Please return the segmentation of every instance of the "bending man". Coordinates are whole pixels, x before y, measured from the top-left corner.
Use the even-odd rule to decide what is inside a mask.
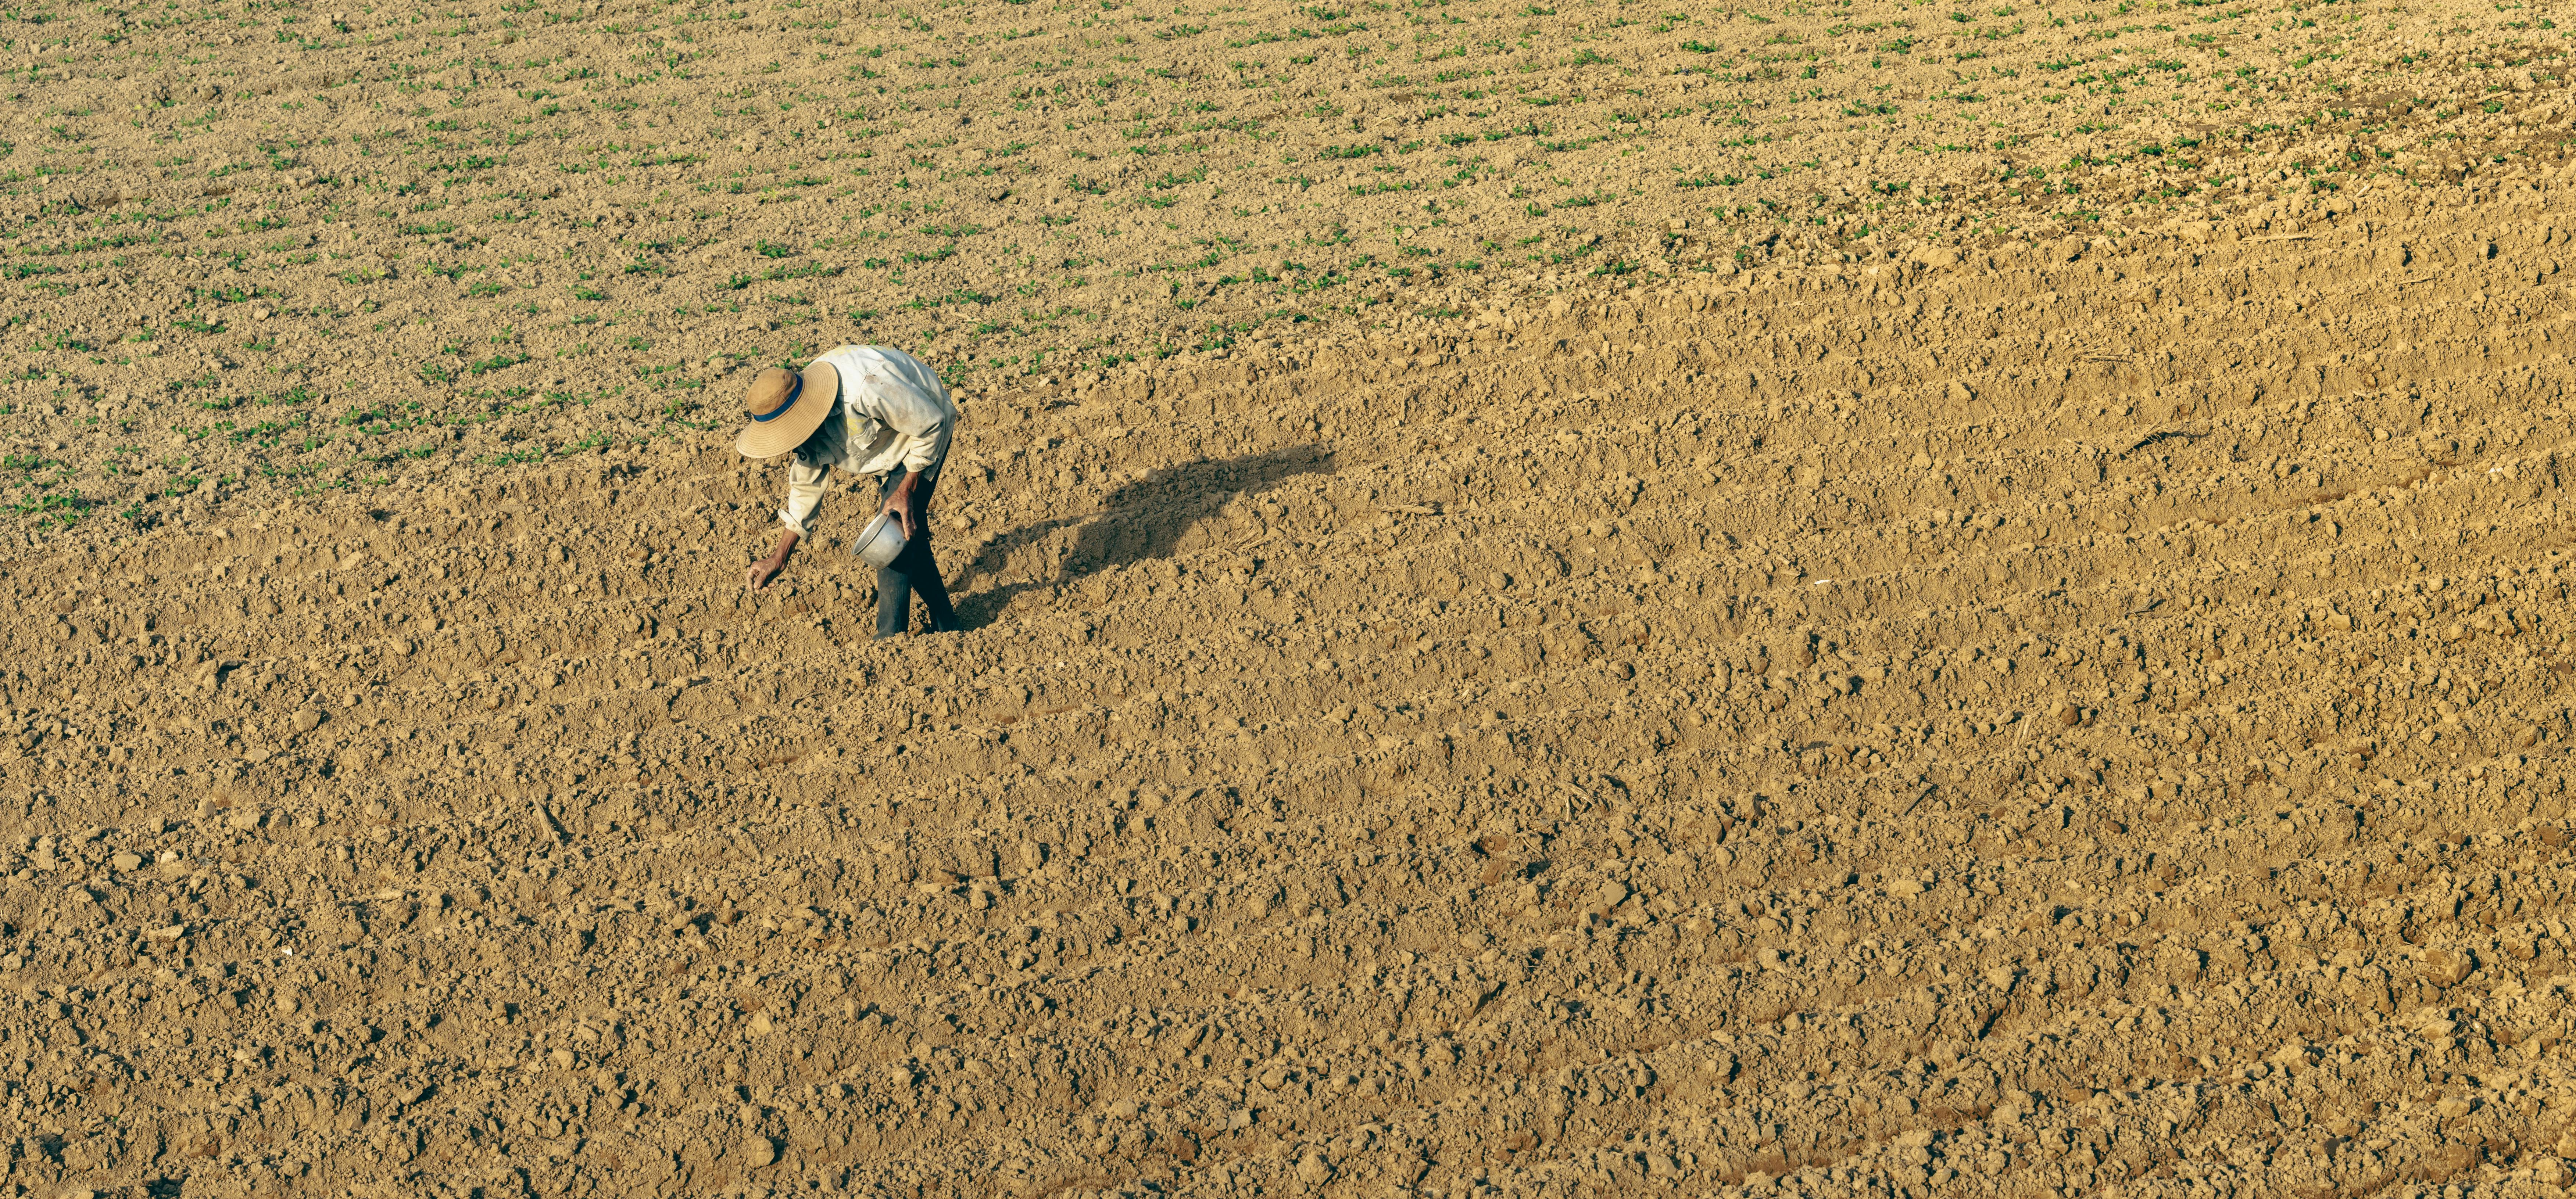
[[[962,629],[933,559],[928,508],[960,414],[936,372],[912,355],[880,347],[843,345],[816,358],[798,373],[772,367],[755,376],[745,405],[750,423],[737,438],[737,450],[755,460],[791,454],[787,500],[779,515],[784,528],[772,553],[746,570],[746,585],[763,589],[780,573],[820,503],[832,468],[877,478],[883,509],[901,523],[906,543],[898,558],[877,571],[879,639],[907,632],[911,594],[919,592],[931,631]]]

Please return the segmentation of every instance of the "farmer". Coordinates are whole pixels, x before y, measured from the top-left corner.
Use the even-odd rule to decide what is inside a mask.
[[[790,454],[787,500],[779,515],[784,528],[772,553],[746,570],[747,587],[763,589],[780,573],[820,503],[831,467],[878,478],[882,509],[900,523],[906,544],[891,564],[878,570],[878,639],[907,632],[911,594],[919,592],[932,631],[962,629],[933,559],[927,510],[960,414],[934,370],[911,355],[882,347],[845,345],[821,355],[796,373],[777,368],[762,370],[752,382],[746,405],[750,423],[737,438],[737,449],[748,458],[765,459]]]

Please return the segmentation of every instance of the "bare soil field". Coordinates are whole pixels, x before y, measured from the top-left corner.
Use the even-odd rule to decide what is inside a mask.
[[[0,503],[0,1194],[139,1195],[2556,1195],[2570,1182],[2570,569],[2565,37],[2544,5],[1810,5],[1766,11],[1611,3],[572,4],[436,10],[291,6],[9,9],[0,206]],[[872,576],[834,547],[869,505],[843,493],[777,589],[743,592],[784,482],[728,448],[748,369],[850,340],[915,349],[959,385],[967,417],[935,515],[968,633],[871,643]]]

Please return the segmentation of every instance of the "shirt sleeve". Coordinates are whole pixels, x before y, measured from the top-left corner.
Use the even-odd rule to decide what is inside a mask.
[[[943,462],[948,451],[956,422],[946,413],[940,413],[925,430],[907,430],[913,439],[905,454],[904,464],[907,470],[916,473],[925,471]]]
[[[807,524],[823,497],[830,467],[826,465],[809,466],[801,461],[791,461],[788,468],[789,483],[786,504],[779,514],[782,525],[802,537],[809,535]]]

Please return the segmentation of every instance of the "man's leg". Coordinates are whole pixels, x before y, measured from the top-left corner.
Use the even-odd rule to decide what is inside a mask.
[[[962,628],[943,583],[930,546],[926,527],[921,536],[909,542],[893,564],[877,571],[879,595],[878,638],[897,636],[908,630],[910,593],[918,592],[923,603],[929,631],[941,632],[958,631]]]
[[[947,632],[962,629],[943,583],[931,549],[931,529],[926,521],[892,564],[877,571],[879,597],[877,638],[895,637],[908,631],[911,593],[919,591],[931,631]],[[916,485],[917,494],[926,513],[937,478],[935,471]],[[902,476],[900,471],[888,472],[881,483],[881,501],[892,492]]]
[[[876,572],[878,595],[877,629],[876,637],[880,639],[898,636],[907,631],[911,588],[910,578],[899,566],[901,558],[898,565],[878,568]]]
[[[911,582],[906,569],[913,548],[908,544],[906,550],[891,565],[877,568],[878,614],[876,638],[882,639],[900,635],[908,630]],[[881,475],[880,505],[891,495],[903,472],[896,470]]]
[[[909,544],[901,558],[910,559],[906,573],[911,586],[920,595],[930,631],[941,632],[961,631],[962,626],[953,607],[932,552],[928,530],[924,528],[922,537],[917,543]]]

